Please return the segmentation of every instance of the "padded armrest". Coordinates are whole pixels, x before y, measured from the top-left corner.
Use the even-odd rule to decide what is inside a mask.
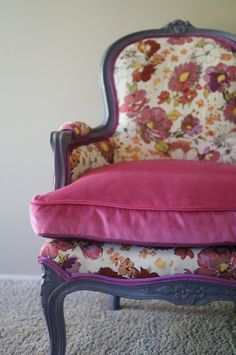
[[[78,121],[70,121],[60,126],[59,131],[69,131],[73,132],[74,138],[76,140],[81,137],[83,137],[84,138],[89,136],[91,131],[92,130],[90,126],[89,126],[85,123]]]
[[[71,121],[60,126],[59,130],[51,133],[51,143],[54,154],[54,190],[69,184],[74,181],[86,171],[93,168],[109,164],[113,161],[114,150],[111,138],[101,138],[99,141],[99,134],[98,129],[93,129],[83,122],[77,121]]]

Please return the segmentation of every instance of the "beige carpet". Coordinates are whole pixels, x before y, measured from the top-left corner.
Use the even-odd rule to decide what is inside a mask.
[[[65,302],[65,310],[67,329],[67,355],[150,355],[154,354],[163,355],[232,355],[236,354],[236,316],[233,312],[233,305],[228,302],[218,302],[202,307],[187,307],[177,306],[161,301],[139,301],[122,299],[122,310],[114,312],[107,310],[107,295],[85,291],[69,295]],[[48,350],[48,340],[46,327],[42,313],[39,295],[41,284],[37,281],[20,281],[0,280],[0,355],[46,355]]]

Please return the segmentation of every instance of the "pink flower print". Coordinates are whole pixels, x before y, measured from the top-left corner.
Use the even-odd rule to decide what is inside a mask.
[[[84,256],[87,258],[94,260],[99,258],[102,256],[103,252],[103,248],[98,244],[94,242],[86,241],[80,241],[79,244],[80,247]]]
[[[68,273],[72,275],[78,274],[80,270],[81,264],[77,259],[77,257],[76,256],[72,256],[65,260],[61,266],[63,270],[64,270]]]
[[[236,260],[236,249],[233,247],[231,251],[229,248],[225,248],[215,248],[203,249],[198,255],[198,262],[199,268],[193,272],[199,274],[229,278],[236,279],[236,266],[235,268]]]
[[[210,147],[206,147],[203,152],[204,153],[199,156],[199,160],[208,161],[212,161],[214,162],[219,161],[221,155],[218,151],[214,150],[213,151]]]
[[[171,37],[168,39],[168,43],[172,44],[173,45],[182,45],[187,42],[192,42],[192,38],[190,37]]]
[[[225,109],[224,108],[224,113],[225,119],[230,121],[236,124],[236,98],[231,98],[228,102]]]
[[[192,137],[202,132],[203,127],[198,123],[200,122],[198,118],[194,117],[190,114],[184,118],[184,119],[181,125],[183,132]]]
[[[225,91],[226,88],[229,87],[231,81],[236,81],[236,67],[234,66],[228,66],[224,63],[220,63],[213,67],[214,66],[212,66],[206,69],[204,77],[204,81],[205,79],[207,83],[206,85],[208,89],[212,92],[220,91],[221,92]]]
[[[180,64],[180,65],[176,67],[172,76],[170,79],[169,84],[169,88],[174,91],[181,92],[188,90],[196,83],[198,82],[200,73],[200,66],[193,62],[189,62],[189,63]]]
[[[68,242],[53,240],[52,240],[43,245],[40,252],[40,256],[47,257],[51,259],[55,259],[57,257],[58,253],[58,251],[66,251],[70,249],[74,249],[75,245],[75,243],[74,241]]]
[[[170,134],[170,129],[172,125],[173,122],[167,118],[165,111],[162,108],[158,107],[151,108],[147,105],[143,110],[140,117],[138,117],[137,121],[138,127],[139,127],[142,139],[147,143],[149,143],[154,140],[154,142],[158,138],[162,139],[167,138]]]
[[[127,95],[124,99],[124,103],[122,104],[120,108],[120,112],[126,112],[128,117],[132,117],[131,118],[139,114],[144,105],[148,102],[148,99],[146,97],[147,92],[145,91],[147,90],[139,90],[135,92],[137,93]]]

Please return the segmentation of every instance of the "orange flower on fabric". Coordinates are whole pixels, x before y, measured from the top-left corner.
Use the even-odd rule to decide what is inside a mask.
[[[119,274],[123,275],[124,276],[128,276],[130,278],[135,274],[136,270],[134,267],[134,262],[132,262],[129,258],[125,258],[120,265],[120,266],[118,270]]]

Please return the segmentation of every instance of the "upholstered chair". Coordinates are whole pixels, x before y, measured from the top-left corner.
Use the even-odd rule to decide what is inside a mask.
[[[185,305],[202,305],[215,300],[226,300],[236,302],[236,56],[236,36],[220,31],[194,28],[190,23],[177,20],[160,29],[140,32],[128,35],[112,44],[105,53],[102,63],[102,81],[106,115],[104,123],[95,129],[79,121],[66,123],[57,131],[51,134],[55,165],[55,190],[44,195],[34,197],[31,203],[31,222],[36,233],[45,238],[38,260],[43,267],[42,303],[50,337],[50,354],[61,355],[65,353],[66,342],[63,311],[63,300],[67,294],[80,290],[93,290],[111,294],[111,309],[119,309],[119,297],[143,299],[155,298]]]

